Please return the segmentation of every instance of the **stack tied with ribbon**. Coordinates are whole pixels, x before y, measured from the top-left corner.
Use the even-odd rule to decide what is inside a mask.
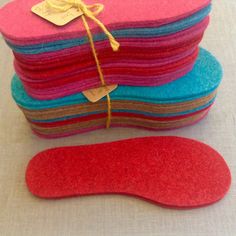
[[[216,90],[222,77],[221,68],[215,58],[206,51],[198,47],[209,21],[209,14],[211,7],[210,0],[197,0],[187,1],[183,0],[171,1],[154,0],[140,1],[101,0],[98,4],[91,0],[46,0],[42,2],[38,0],[16,0],[3,7],[0,11],[0,30],[6,42],[13,50],[16,75],[12,82],[12,94],[17,104],[21,108],[35,133],[44,137],[59,137],[110,126],[128,126],[155,129],[166,129],[177,128],[195,123],[206,115],[214,101],[216,94]]]
[[[209,13],[211,8],[210,0],[178,0],[174,1],[170,0],[124,0],[71,0],[47,0],[43,2],[39,0],[14,0],[3,7],[0,11],[0,30],[7,43],[13,51],[15,57],[14,64],[16,72],[28,94],[34,98],[41,100],[55,99],[80,92],[103,85],[158,86],[171,82],[183,76],[191,70],[198,55],[198,47],[209,21]]]
[[[221,66],[213,56],[204,49],[200,49],[200,53],[198,58],[192,71],[178,80],[168,84],[154,87],[120,86],[110,94],[112,106],[112,115],[109,121],[112,127],[137,127],[158,130],[178,128],[195,123],[201,119],[207,114],[215,99],[216,93],[222,77],[222,73]],[[22,83],[16,75],[12,82],[12,93],[16,102],[23,112],[33,131],[41,137],[50,138],[61,137],[97,129],[104,128],[107,121],[107,104],[106,97],[95,103],[90,102],[80,93],[52,100],[38,100],[29,96],[24,88]]]

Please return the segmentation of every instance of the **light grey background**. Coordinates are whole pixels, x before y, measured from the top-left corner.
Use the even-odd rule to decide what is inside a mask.
[[[45,236],[76,235],[86,236],[91,235],[112,235],[116,236],[133,235],[194,236],[231,236],[236,235],[236,191],[234,179],[236,175],[236,85],[236,0],[219,0],[214,2],[210,26],[201,45],[211,51],[222,63],[224,70],[224,79],[220,88],[216,104],[206,119],[194,126],[167,132],[152,132],[133,129],[125,129],[119,128],[107,130],[103,130],[62,139],[50,140],[44,140],[37,137],[32,134],[22,114],[13,101],[10,94],[10,83],[13,72],[11,51],[6,46],[2,38],[0,38],[0,232],[0,236],[21,235],[41,235]],[[75,198],[53,201],[43,200],[33,197],[26,188],[24,178],[25,169],[29,160],[38,152],[47,148],[65,145],[75,145],[117,140],[130,137],[145,136],[149,135],[177,135],[197,139],[210,145],[219,151],[224,157],[231,169],[233,177],[232,187],[226,198],[214,205],[205,208],[183,211],[164,209],[160,207],[138,199],[122,196],[98,196],[79,198]],[[1,6],[6,1],[0,0]]]

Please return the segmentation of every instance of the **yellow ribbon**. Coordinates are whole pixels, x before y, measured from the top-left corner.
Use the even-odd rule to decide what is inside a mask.
[[[106,85],[103,74],[98,57],[96,51],[93,39],[93,37],[86,19],[85,16],[89,18],[95,22],[103,31],[109,40],[111,46],[113,50],[114,51],[118,51],[120,45],[115,39],[112,35],[107,29],[102,22],[97,19],[96,16],[97,15],[103,10],[104,6],[103,4],[95,4],[89,5],[85,4],[82,0],[59,0],[61,1],[55,0],[45,0],[48,6],[54,9],[59,11],[64,12],[73,7],[76,8],[83,13],[82,18],[85,29],[86,29],[90,44],[95,61],[99,76],[102,86],[106,86]],[[110,127],[111,119],[111,107],[110,96],[108,93],[107,97],[108,111],[108,116],[106,124],[107,129],[108,128]]]

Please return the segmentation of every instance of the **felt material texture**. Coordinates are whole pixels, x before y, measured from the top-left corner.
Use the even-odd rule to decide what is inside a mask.
[[[112,108],[111,127],[120,126],[138,127],[155,130],[163,130],[183,127],[194,123],[200,120],[206,115],[214,101],[216,92],[214,91],[213,93],[200,99],[189,101],[184,103],[168,104],[154,104],[134,102],[124,101],[114,101],[112,104]],[[41,110],[26,110],[21,107],[21,108],[32,128],[35,132],[48,138],[53,137],[62,137],[67,135],[72,132],[82,132],[86,128],[92,129],[95,127],[103,128],[107,118],[107,103],[102,101],[96,105],[91,103],[75,106],[64,106],[60,108]]]
[[[101,0],[100,3],[104,4],[105,9],[99,16],[99,20],[111,30],[118,28],[124,27],[128,28],[141,27],[148,25],[151,27],[158,26],[179,20],[188,16],[200,10],[210,4],[210,0],[194,0],[186,2],[185,0],[177,0],[174,5],[171,0],[163,1],[150,0],[146,1],[139,0],[135,1],[131,0],[123,1],[116,0],[112,1],[106,0]],[[81,35],[85,35],[85,30],[81,21],[73,21],[65,27],[56,27],[35,15],[30,11],[31,7],[41,1],[37,0],[15,0],[5,5],[0,11],[0,30],[6,37],[20,41],[25,41],[39,38],[44,39],[50,39],[70,37]],[[97,26],[94,22],[89,22],[93,34],[101,30]],[[91,0],[87,0],[86,3],[89,4],[95,3]]]
[[[113,117],[121,117],[138,118],[148,121],[162,121],[160,122],[179,120],[179,119],[191,117],[193,115],[201,113],[202,111],[206,111],[209,107],[211,105],[207,105],[207,106],[191,113],[192,114],[176,114],[172,116],[159,116],[151,113],[147,113],[137,112],[133,110],[129,111],[130,110],[117,110],[113,111]],[[57,127],[62,125],[73,124],[77,123],[78,122],[82,123],[84,121],[88,121],[102,118],[106,118],[107,115],[105,109],[104,111],[96,112],[85,115],[84,114],[80,116],[69,117],[66,119],[54,119],[43,121],[45,120],[32,120],[31,124],[35,124],[38,125],[42,127]]]
[[[171,82],[180,78],[192,70],[198,55],[198,47],[209,22],[209,15],[211,8],[211,1],[207,0],[195,1],[183,5],[183,0],[178,0],[174,7],[170,0],[164,2],[150,0],[146,2],[138,1],[134,3],[130,0],[126,3],[117,0],[112,2],[105,0],[101,2],[107,8],[98,17],[120,43],[120,48],[118,52],[113,52],[105,35],[94,22],[88,20],[89,25],[95,45],[96,52],[92,53],[89,40],[81,19],[77,19],[62,27],[57,27],[28,11],[39,0],[25,0],[21,8],[22,0],[16,0],[0,9],[0,29],[6,42],[13,51],[15,57],[14,64],[15,70],[29,96],[39,100],[51,100],[71,95],[101,86],[102,80],[101,73],[106,85],[116,84],[130,86],[160,86]],[[17,23],[17,27],[9,27],[19,14],[23,14]],[[98,54],[99,70],[94,60],[94,54]],[[127,5],[131,10],[134,5],[140,9],[133,11],[128,10]],[[123,7],[127,10],[112,14]],[[30,23],[32,29],[25,29]],[[10,13],[15,9],[14,15]],[[158,10],[153,10],[158,5]],[[127,16],[123,15],[127,11]]]
[[[150,124],[146,127],[145,127],[142,125],[140,125],[140,122],[136,122],[131,124],[127,124],[127,119],[125,122],[116,124],[111,124],[110,127],[113,128],[119,127],[124,128],[129,128],[144,129],[150,131],[159,131],[176,129],[188,126],[193,125],[198,122],[202,120],[208,113],[208,111],[201,115],[203,116],[199,116],[196,120],[192,119],[189,123],[187,123],[180,125],[177,127],[172,127],[174,126],[167,128],[168,127],[162,128],[164,127],[158,128],[154,128],[152,124]],[[96,126],[90,127],[84,127],[78,130],[74,130],[67,132],[57,134],[49,133],[46,134],[39,132],[32,127],[32,130],[34,134],[41,138],[51,139],[58,138],[62,138],[67,137],[73,135],[80,134],[106,128],[106,125],[103,124],[107,121],[104,119],[100,121],[101,124]]]
[[[169,117],[191,113],[206,107],[210,105],[214,102],[216,95],[216,90],[214,92],[210,94],[199,99],[195,99],[190,101],[177,103],[173,104],[169,103],[158,104],[142,102],[137,102],[125,100],[113,101],[112,104],[112,112],[130,112],[134,113],[147,115],[149,117]],[[99,101],[94,104],[90,102],[82,104],[65,106],[54,108],[38,110],[29,110],[19,106],[22,110],[27,118],[31,120],[42,122],[63,120],[80,117],[85,115],[97,114],[101,112],[105,112],[107,109],[107,101]]]
[[[222,70],[220,65],[216,59],[208,52],[204,49],[200,49],[200,53],[198,58],[192,71],[180,79],[168,84],[162,86],[150,87],[120,86],[110,94],[111,102],[111,127],[136,127],[157,130],[162,130],[178,128],[193,124],[199,121],[207,114],[215,100],[217,89],[220,83],[222,76]],[[18,77],[16,75],[12,81],[12,94],[17,104],[23,112],[33,131],[40,136],[47,138],[61,137],[105,127],[107,116],[107,102],[105,97],[96,103],[89,103],[82,93],[77,94],[57,99],[43,101],[32,98],[27,93]]]
[[[21,78],[25,88],[30,96],[39,99],[52,99],[69,95],[77,92],[81,92],[88,89],[101,86],[101,82],[99,78],[96,66],[92,64],[90,67],[81,69],[75,64],[71,68],[68,66],[51,71],[54,76],[51,76],[49,71],[43,71],[41,76],[30,71],[27,72],[19,67],[15,64],[16,73]],[[105,76],[107,85],[114,84],[136,86],[155,86],[165,84],[179,78],[191,70],[198,55],[198,49],[195,49],[193,53],[181,59],[174,61],[169,61],[168,64],[159,65],[153,61],[149,60],[149,63],[140,65],[140,62],[114,64],[112,63],[103,64],[102,69],[104,77]],[[36,76],[42,80],[46,77],[44,82],[38,82],[33,78],[28,76]],[[28,82],[30,78],[31,82]]]
[[[120,51],[129,49],[129,51],[138,53],[140,50],[144,51],[150,48],[154,48],[158,46],[159,50],[163,47],[180,46],[182,47],[183,42],[187,42],[191,39],[195,37],[205,30],[209,22],[209,17],[207,17],[197,24],[187,29],[171,35],[159,37],[143,38],[135,38],[135,39],[127,37],[119,40],[120,45],[121,43]],[[31,64],[40,66],[41,64],[44,66],[48,65],[48,61],[53,61],[54,63],[59,60],[60,64],[61,62],[76,59],[80,59],[80,55],[89,57],[88,49],[90,49],[89,45],[80,45],[75,47],[52,52],[37,54],[22,54],[14,52],[14,54],[17,60],[30,66]],[[98,57],[104,56],[100,53],[107,55],[111,51],[109,43],[105,40],[106,41],[95,42],[97,52],[100,56]],[[117,55],[117,53],[113,53],[113,55]]]
[[[99,194],[122,194],[139,197],[167,207],[184,208],[191,208],[200,207],[212,204],[223,198],[229,189],[231,181],[231,176],[230,171],[222,156],[216,151],[208,145],[192,140],[186,138],[168,137],[151,137],[139,138],[99,144],[70,147],[62,147],[47,150],[37,154],[29,163],[26,172],[26,182],[30,192],[39,197],[48,199]]]
[[[33,131],[38,134],[47,137],[60,137],[70,134],[103,127],[106,122],[108,105],[105,97],[95,104],[89,104],[82,91],[101,86],[102,80],[98,73],[98,69],[94,60],[94,54],[97,54],[105,85],[118,84],[118,88],[110,94],[111,104],[111,126],[132,126],[158,130],[163,129],[177,128],[192,124],[200,120],[207,114],[215,100],[217,90],[222,76],[222,72],[219,63],[208,52],[198,48],[209,22],[209,13],[211,9],[211,0],[193,0],[183,5],[183,0],[178,0],[174,5],[170,0],[162,1],[149,0],[145,2],[141,1],[109,1],[105,0],[101,2],[107,8],[98,17],[120,43],[120,48],[119,52],[113,52],[105,35],[94,22],[88,21],[97,52],[92,53],[89,41],[83,25],[81,19],[74,20],[64,27],[57,27],[35,15],[28,10],[39,0],[16,0],[3,7],[0,11],[0,30],[7,43],[12,49],[15,57],[14,65],[17,76],[12,79],[12,94],[17,104],[23,112]],[[17,27],[8,27],[17,17],[21,19],[17,23]]]
[[[167,36],[178,32],[186,30],[201,22],[207,17],[211,9],[210,5],[205,8],[194,14],[188,17],[172,23],[155,28],[147,24],[148,28],[135,28],[123,29],[111,31],[114,36],[119,40],[123,38],[131,38],[135,39],[137,38],[141,38],[145,39],[153,37]],[[20,45],[18,42],[10,40],[9,38],[5,37],[7,44],[16,52],[24,54],[36,54],[48,52],[55,51],[82,45],[89,44],[86,33],[81,36],[82,37],[71,38],[64,40],[63,39],[59,40],[46,41],[44,40],[40,43],[38,43],[38,40],[34,40],[34,43],[29,45],[27,43],[25,40]],[[93,34],[93,40],[96,42],[107,40],[105,35],[102,32],[97,34]]]
[[[98,44],[96,47],[106,84],[114,84],[136,86],[159,86],[170,82],[179,78],[190,71],[196,59],[198,50],[197,47],[209,22],[208,16],[204,20],[188,29],[177,33],[162,37],[152,38],[145,40],[137,37],[135,41],[130,38],[126,38],[121,42],[121,46],[119,52],[113,53],[107,41]],[[16,72],[21,79],[28,94],[34,98],[43,100],[56,98],[66,96],[92,88],[100,86],[101,82],[99,78],[97,70],[89,44],[77,47],[73,47],[70,53],[66,50],[61,53],[61,50],[50,53],[35,54],[34,56],[30,56],[23,54],[15,53],[16,57],[14,63]],[[45,44],[39,47],[40,49],[45,48]],[[33,61],[31,65],[30,59]]]
[[[128,56],[134,60],[136,55],[139,55],[139,59],[154,59],[162,56],[167,57],[168,54],[164,54],[168,49],[171,53],[176,52],[176,53],[181,52],[180,48],[186,49],[186,50],[194,47],[194,45],[198,45],[207,26],[210,18],[206,18],[205,20],[200,23],[189,29],[170,36],[162,37],[156,37],[145,40],[139,38],[134,40],[127,38],[124,40],[120,41],[120,49],[118,53],[113,53],[106,41],[97,43],[96,46],[96,50],[99,55],[99,59],[103,64],[103,58],[112,58],[113,60],[117,58],[127,60],[127,58],[124,58]],[[83,63],[93,61],[92,54],[88,53],[92,49],[87,45],[78,47],[74,47],[70,50],[62,50],[53,52],[34,55],[29,55],[14,53],[16,60],[20,65],[26,69],[49,69],[54,67],[52,66],[62,66],[67,65],[78,62]],[[147,56],[146,52],[151,52],[153,53]],[[48,62],[51,62],[51,65],[48,65]],[[161,52],[159,56],[158,52]],[[58,63],[56,65],[53,63]]]
[[[117,100],[125,100],[145,102],[156,104],[183,102],[196,99],[207,95],[216,90],[220,83],[222,78],[222,69],[220,64],[214,56],[204,49],[200,49],[200,53],[192,71],[181,78],[171,83],[160,86],[152,87],[122,86],[118,86],[118,88],[110,94],[112,101]],[[79,93],[61,98],[57,99],[41,101],[41,100],[34,99],[27,94],[22,85],[19,79],[15,76],[12,81],[12,95],[17,104],[24,108],[31,110],[38,110],[86,103],[87,100],[82,93]],[[106,97],[101,100],[106,102]]]
[[[150,76],[154,74],[155,75],[162,74],[166,71],[173,69],[178,68],[185,64],[190,62],[197,57],[198,51],[196,48],[197,45],[193,45],[195,50],[189,50],[182,56],[171,58],[163,61],[152,59],[145,61],[136,60],[133,58],[128,64],[125,60],[123,61],[113,61],[101,62],[104,73],[106,76],[106,70],[115,71],[112,73],[121,74],[125,74],[126,70],[130,70],[134,68],[132,75],[147,75],[146,68],[150,68]],[[43,70],[36,71],[32,68],[23,69],[16,60],[15,64],[15,68],[17,73],[22,77],[23,76],[27,78],[25,80],[36,83],[37,80],[42,81],[52,81],[58,80],[58,82],[62,84],[60,81],[62,79],[67,75],[78,75],[78,80],[90,78],[97,76],[96,66],[95,66],[93,61],[89,60],[88,61],[78,62],[71,63],[71,65],[62,66],[58,66],[52,70]],[[86,72],[91,74],[86,76]],[[83,77],[83,73],[85,74]]]
[[[163,119],[154,118],[150,119],[145,116],[141,116],[130,114],[114,113],[111,120],[110,128],[117,127],[122,127],[139,128],[151,130],[155,131],[162,130],[167,130],[180,128],[194,124],[204,118],[208,114],[210,107],[207,108],[195,113],[189,114],[189,115],[173,117],[172,119],[165,118],[165,120]],[[39,136],[45,138],[59,138],[90,131],[106,128],[107,114],[108,113],[104,113],[98,116],[89,117],[88,121],[86,116],[79,119],[74,119],[68,120],[64,122],[57,122],[45,123],[29,122],[33,132]]]

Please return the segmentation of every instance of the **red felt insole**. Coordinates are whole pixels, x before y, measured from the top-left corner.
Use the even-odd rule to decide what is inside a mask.
[[[72,56],[69,58],[63,60],[52,58],[50,62],[45,63],[46,60],[42,60],[41,64],[36,66],[33,64],[24,64],[24,57],[22,61],[22,56],[15,54],[16,58],[15,62],[17,66],[23,69],[26,75],[30,76],[30,74],[34,74],[41,78],[43,76],[46,74],[54,73],[64,73],[67,71],[71,71],[80,68],[84,68],[94,65],[94,60],[91,51],[87,51],[81,54],[76,57]],[[164,57],[166,50],[173,55],[177,55],[179,50],[180,46],[176,47],[157,48],[153,48],[148,49],[148,48],[143,49],[132,47],[124,47],[120,48],[119,52],[116,53],[112,52],[110,48],[104,49],[100,52],[98,50],[99,59],[101,64],[105,64],[110,62],[116,62],[126,58],[140,59],[156,60],[161,57],[162,52]],[[195,47],[199,44],[201,40],[203,35],[201,34],[187,42],[181,44],[181,47],[187,51]],[[40,59],[39,57],[38,62],[39,64]],[[52,69],[52,65],[54,66]]]
[[[80,146],[56,148],[44,151],[36,155],[29,163],[26,173],[26,180],[29,190],[35,195],[44,198],[59,198],[73,196],[79,196],[97,194],[125,194],[140,197],[162,205],[171,207],[190,208],[203,206],[211,204],[223,198],[229,189],[231,181],[231,176],[230,171],[221,155],[210,147],[200,142],[185,138],[165,136],[167,137],[148,137],[131,139],[107,143]]]

